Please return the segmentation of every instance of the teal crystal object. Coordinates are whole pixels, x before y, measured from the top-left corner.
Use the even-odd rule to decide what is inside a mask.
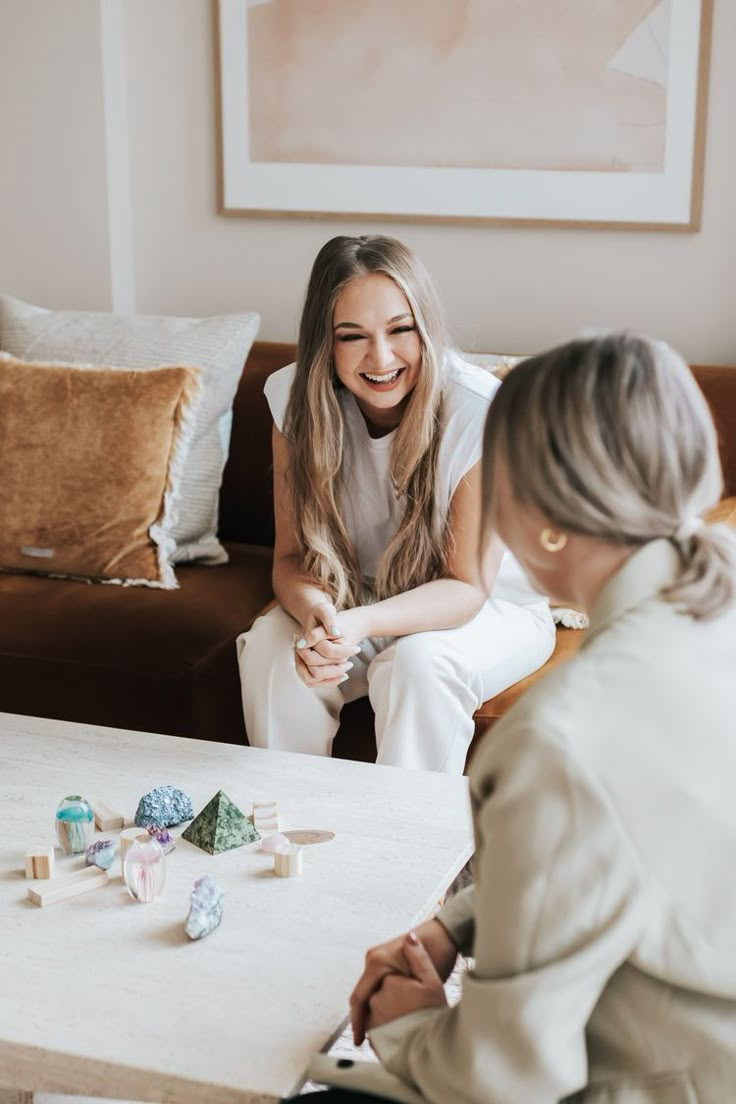
[[[67,854],[80,854],[85,852],[92,842],[94,831],[94,814],[88,802],[79,795],[70,795],[63,799],[56,810],[56,834],[63,851]]]
[[[189,913],[185,927],[186,934],[193,940],[204,938],[217,928],[222,920],[224,908],[224,895],[223,891],[208,874],[195,881],[191,896]]]

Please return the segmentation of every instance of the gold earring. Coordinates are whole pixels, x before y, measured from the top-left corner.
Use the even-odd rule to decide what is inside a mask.
[[[557,531],[550,528],[544,528],[539,535],[539,540],[542,547],[547,551],[554,553],[558,552],[565,548],[569,538],[565,532]]]

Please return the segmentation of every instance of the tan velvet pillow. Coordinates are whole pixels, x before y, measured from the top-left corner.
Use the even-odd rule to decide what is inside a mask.
[[[169,559],[174,546],[170,533],[176,516],[177,487],[190,440],[199,388],[199,368],[169,365],[148,370],[25,362],[0,354],[0,571],[24,571],[128,584],[174,588],[177,584]]]
[[[73,310],[47,310],[0,293],[0,348],[13,357],[27,361],[117,366],[132,369],[149,370],[164,365],[195,365],[201,368],[200,393],[192,439],[182,475],[178,517],[172,531],[176,546],[171,562],[225,563],[228,555],[217,538],[219,490],[228,453],[233,402],[246,358],[258,330],[259,316],[253,312],[204,318],[116,314]]]

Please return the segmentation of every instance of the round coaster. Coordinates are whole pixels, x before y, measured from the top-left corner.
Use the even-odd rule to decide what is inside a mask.
[[[335,838],[335,833],[327,830],[311,829],[298,829],[294,830],[287,830],[282,833],[292,843],[300,845],[308,845],[317,844],[329,841]]]

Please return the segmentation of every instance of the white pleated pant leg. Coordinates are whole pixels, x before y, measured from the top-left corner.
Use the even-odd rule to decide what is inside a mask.
[[[347,699],[339,687],[321,689],[306,687],[297,674],[294,655],[294,636],[302,634],[301,625],[279,606],[257,619],[249,631],[240,635],[236,640],[246,732],[251,746],[329,756],[334,737],[338,729],[341,708]]]
[[[474,733],[473,713],[484,702],[539,668],[550,656],[555,646],[555,627],[547,603],[523,607],[501,599],[493,599],[468,623],[456,629],[419,633],[395,639],[372,660],[368,671],[369,695],[376,717],[377,762],[384,764],[461,774]]]
[[[486,603],[478,615],[465,625],[455,629],[420,633],[398,638],[365,640],[347,680],[338,687],[321,690],[305,686],[295,671],[293,637],[302,630],[280,606],[261,617],[237,641],[245,724],[251,746],[330,756],[343,704],[368,694],[376,716],[378,763],[461,774],[474,730],[473,714],[480,704],[540,667],[554,650],[555,628],[546,602],[522,607],[497,598]]]

